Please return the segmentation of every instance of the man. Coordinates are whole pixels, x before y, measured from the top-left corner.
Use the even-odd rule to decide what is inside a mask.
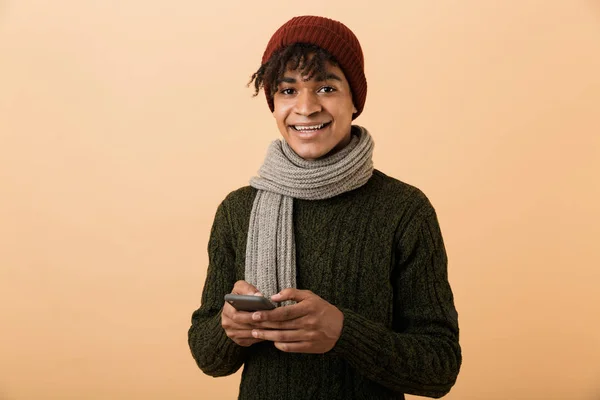
[[[252,77],[257,94],[262,87],[283,139],[272,142],[261,170],[248,186],[230,193],[217,209],[209,243],[209,266],[200,308],[193,314],[188,343],[199,367],[209,376],[229,376],[244,364],[239,399],[404,399],[404,393],[433,397],[445,396],[454,384],[461,364],[457,316],[447,275],[447,258],[435,211],[423,192],[372,168],[373,139],[365,128],[351,124],[364,108],[367,87],[362,50],[356,36],[342,23],[321,17],[307,16],[293,18],[277,30],[267,45],[260,68]],[[266,296],[279,305],[275,310],[251,312],[238,311],[223,300],[227,293]]]

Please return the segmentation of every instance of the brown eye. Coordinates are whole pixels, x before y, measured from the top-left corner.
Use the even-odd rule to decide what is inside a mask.
[[[334,88],[330,86],[325,86],[321,88],[320,87],[319,92],[326,93],[331,93],[335,91],[335,88]]]
[[[288,88],[284,89],[283,89],[279,92],[282,94],[286,95],[290,95],[294,93],[294,89]]]

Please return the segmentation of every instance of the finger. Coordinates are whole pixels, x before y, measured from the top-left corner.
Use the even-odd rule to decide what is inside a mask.
[[[256,324],[252,317],[252,312],[238,311],[234,308],[230,306],[233,310],[229,312],[223,312],[223,318],[228,320],[231,325],[239,326],[241,328],[251,329],[255,327]]]
[[[238,280],[234,285],[232,292],[233,294],[244,295],[261,295],[259,291],[256,287],[249,283],[243,280]]]
[[[261,339],[238,339],[240,340],[235,340],[234,342],[241,346],[246,347],[248,347],[256,343],[264,341]]]
[[[306,304],[300,303],[291,305],[279,307],[273,310],[265,311],[257,311],[252,314],[252,321],[285,321],[300,318],[308,314],[308,308]]]
[[[282,321],[254,321],[254,325],[253,328],[262,329],[289,330],[302,329],[307,327],[304,316],[299,318]]]
[[[256,325],[244,324],[240,324],[233,321],[234,320],[224,318],[221,323],[222,327],[226,330],[232,330],[230,329],[239,330],[250,330],[255,329],[258,327]]]
[[[298,302],[300,302],[315,294],[310,291],[306,290],[301,290],[293,288],[287,288],[272,296],[270,299],[276,302],[280,302],[284,301],[291,300]]]
[[[222,311],[222,316],[223,318],[227,318],[233,321],[241,323],[246,323],[247,321],[251,321],[251,313],[247,312],[241,311],[236,310],[232,305],[227,302],[225,302]],[[250,317],[244,320],[243,314],[242,313],[250,314]]]
[[[229,316],[229,317],[236,311],[234,307],[230,304],[228,302],[224,302],[224,304],[222,310],[222,315]]]
[[[226,333],[228,337],[234,340],[245,339],[260,339],[262,338],[257,338],[253,336],[253,330],[249,329],[228,329],[227,328]]]
[[[294,353],[310,353],[314,354],[319,352],[313,349],[312,343],[307,341],[302,341],[298,342],[274,342],[274,346],[281,351],[285,352]]]
[[[274,330],[252,329],[252,335],[254,338],[266,340],[276,342],[289,342],[308,341],[312,338],[311,333],[307,332],[303,330]]]

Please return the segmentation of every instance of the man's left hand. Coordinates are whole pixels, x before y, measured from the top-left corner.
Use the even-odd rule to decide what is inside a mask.
[[[255,338],[272,341],[277,349],[288,352],[322,354],[331,350],[339,339],[342,331],[344,317],[342,312],[336,307],[310,291],[288,288],[271,297],[272,301],[279,302],[290,300],[297,301],[292,305],[279,307],[269,311],[258,311],[253,314],[252,318],[260,328],[254,329],[252,333]]]

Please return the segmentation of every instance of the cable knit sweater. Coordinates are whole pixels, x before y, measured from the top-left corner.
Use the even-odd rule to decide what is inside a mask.
[[[457,315],[447,275],[447,258],[435,210],[421,191],[375,170],[370,180],[360,188],[326,200],[294,200],[294,230],[297,249],[297,287],[312,291],[340,309],[344,315],[343,329],[339,340],[331,351],[318,355],[280,352],[271,342],[261,342],[248,347],[240,347],[227,337],[220,323],[224,295],[230,292],[235,282],[244,278],[244,261],[249,220],[256,189],[247,186],[229,194],[217,209],[208,248],[209,265],[200,308],[193,313],[188,336],[191,352],[201,370],[210,376],[225,376],[235,372],[244,364],[239,399],[328,399],[404,399],[404,393],[438,398],[447,394],[455,382],[462,362]]]

